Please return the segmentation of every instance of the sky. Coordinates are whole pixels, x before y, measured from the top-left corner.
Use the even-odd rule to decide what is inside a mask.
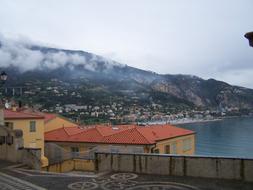
[[[152,71],[162,74],[185,74],[196,75],[205,79],[211,78],[246,87],[253,88],[253,48],[249,47],[248,42],[244,37],[245,32],[253,31],[253,0],[247,0],[70,0],[0,0],[0,35],[18,41],[26,41],[44,44],[50,46],[91,52],[130,66]]]

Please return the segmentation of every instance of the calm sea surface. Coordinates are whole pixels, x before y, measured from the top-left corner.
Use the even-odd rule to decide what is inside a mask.
[[[179,125],[177,126],[182,127],[188,129],[193,130],[197,133],[196,136],[196,155],[202,155],[225,156],[229,156],[242,157],[253,158],[253,118],[234,118],[232,119],[227,119],[219,121],[208,122],[204,123],[196,123]]]

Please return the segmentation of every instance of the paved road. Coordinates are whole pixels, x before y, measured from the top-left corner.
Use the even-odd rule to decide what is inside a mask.
[[[0,189],[3,190],[44,190],[46,189],[37,186],[28,182],[21,180],[17,178],[13,177],[9,175],[3,174],[5,173],[0,172]]]
[[[5,168],[9,166],[11,166],[15,164],[13,163],[8,161],[2,160],[0,160],[0,171]]]

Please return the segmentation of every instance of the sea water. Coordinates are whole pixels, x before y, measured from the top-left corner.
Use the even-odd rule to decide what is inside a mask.
[[[199,123],[183,124],[177,126],[192,130],[196,132],[196,150],[195,155],[227,156],[249,158],[253,158],[253,118],[241,117],[243,118],[235,118],[227,119],[216,121]]]

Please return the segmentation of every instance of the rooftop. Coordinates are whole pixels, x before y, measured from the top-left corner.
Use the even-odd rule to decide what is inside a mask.
[[[44,119],[44,116],[40,114],[32,113],[26,113],[22,111],[14,111],[6,109],[4,111],[4,119],[12,120],[13,119],[17,120],[18,119]]]
[[[45,140],[51,142],[55,141],[56,142],[90,142],[97,143],[120,144],[141,144],[145,145],[154,144],[158,141],[192,134],[196,132],[169,125],[157,125],[147,126],[143,127],[135,125],[119,125],[115,126],[99,125],[94,126],[85,126],[61,128],[45,133]]]
[[[45,118],[45,123],[46,123],[57,117],[57,114],[49,113],[43,113],[43,114]]]

